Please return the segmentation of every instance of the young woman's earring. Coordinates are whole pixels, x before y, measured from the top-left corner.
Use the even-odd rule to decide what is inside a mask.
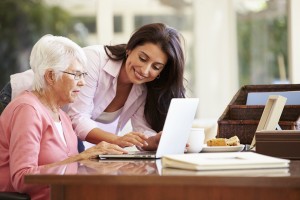
[[[160,74],[155,78],[158,79],[160,78]]]

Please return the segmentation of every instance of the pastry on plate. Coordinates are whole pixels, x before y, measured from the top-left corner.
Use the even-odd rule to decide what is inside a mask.
[[[234,136],[228,139],[226,138],[217,138],[211,139],[207,141],[207,146],[238,146],[240,145],[240,141],[238,137],[236,136]]]

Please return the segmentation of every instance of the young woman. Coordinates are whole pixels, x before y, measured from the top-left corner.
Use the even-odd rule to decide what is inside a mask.
[[[161,23],[144,25],[134,32],[127,44],[108,46],[97,45],[84,48],[85,53],[88,61],[87,68],[86,86],[82,88],[81,92],[73,104],[69,104],[68,113],[72,120],[73,127],[81,139],[94,143],[105,141],[116,144],[122,147],[131,146],[133,138],[131,134],[138,132],[147,135],[147,145],[137,145],[145,150],[156,150],[160,136],[159,132],[162,130],[170,102],[172,98],[184,98],[185,89],[183,85],[184,61],[184,55],[181,42],[182,37],[176,30]],[[110,123],[118,119],[118,121],[115,133],[118,133],[130,119],[134,131],[121,137],[99,128],[96,122],[103,123]]]

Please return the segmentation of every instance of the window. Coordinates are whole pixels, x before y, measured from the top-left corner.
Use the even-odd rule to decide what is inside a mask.
[[[176,15],[136,15],[134,21],[135,27],[139,27],[145,24],[156,22],[162,22],[167,24],[170,26],[175,27],[180,31],[188,31],[192,30],[192,21],[191,16],[180,14],[177,13]]]
[[[114,33],[122,33],[123,31],[123,19],[121,15],[115,15],[114,18],[114,25],[113,23],[114,29]]]
[[[288,66],[287,59],[288,61],[287,42],[288,38],[287,33],[287,4],[286,0],[268,0],[270,1],[262,0],[244,0],[239,2],[236,4],[237,14],[237,24],[238,46],[239,78],[240,85],[251,84],[261,84],[286,83],[288,79]]]

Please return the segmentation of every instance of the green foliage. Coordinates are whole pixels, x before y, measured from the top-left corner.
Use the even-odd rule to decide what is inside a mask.
[[[10,75],[25,70],[29,68],[29,57],[30,51],[34,43],[43,35],[48,34],[68,36],[68,33],[72,31],[73,22],[71,16],[65,11],[58,7],[48,7],[40,0],[1,0],[0,3],[0,67],[1,71],[0,76],[0,88],[2,88],[7,81],[8,83]]]
[[[287,65],[288,67],[287,59],[288,61],[288,53],[287,46],[288,40],[287,29],[287,20],[286,15],[285,17],[277,18],[272,21],[270,21],[268,25],[269,29],[269,35],[270,40],[272,40],[275,42],[270,43],[269,47],[272,52],[274,52],[274,55],[276,55],[276,59],[273,60],[273,66],[278,66],[277,59],[277,55],[282,55],[284,58],[285,63],[286,71],[288,70]],[[278,79],[279,77],[279,71],[278,67],[275,67],[273,73],[274,77]]]
[[[250,42],[250,30],[251,28],[249,20],[245,20],[241,22],[239,20],[237,25],[238,29],[238,53],[239,69],[239,73],[240,85],[244,85],[249,84],[250,80],[250,75],[249,77],[250,71],[250,48],[249,50]]]
[[[263,15],[259,12],[256,16],[254,12],[250,14],[238,17],[237,27],[238,39],[238,53],[240,85],[253,84],[270,84],[280,78],[279,75],[278,56],[283,56],[284,60],[285,69],[287,73],[288,67],[287,34],[287,20],[286,16],[264,17],[269,15]]]

